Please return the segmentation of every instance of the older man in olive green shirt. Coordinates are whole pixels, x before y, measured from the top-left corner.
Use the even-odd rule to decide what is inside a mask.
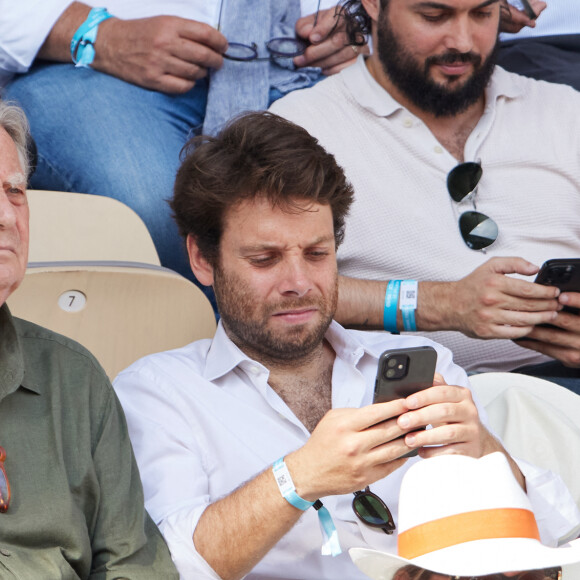
[[[163,539],[144,509],[142,488],[128,436],[123,413],[105,373],[90,353],[73,341],[30,323],[12,318],[4,302],[20,283],[25,273],[28,250],[28,209],[25,189],[28,171],[26,122],[20,110],[0,102],[0,311],[0,579],[17,578],[21,580],[52,580],[95,579],[166,580],[178,577]]]

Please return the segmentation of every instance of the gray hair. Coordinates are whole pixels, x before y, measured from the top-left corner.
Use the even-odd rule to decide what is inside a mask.
[[[20,107],[12,103],[0,100],[0,127],[6,131],[14,143],[16,147],[21,166],[26,179],[28,180],[30,169],[30,160],[28,146],[30,139],[30,135],[29,124],[24,112]]]

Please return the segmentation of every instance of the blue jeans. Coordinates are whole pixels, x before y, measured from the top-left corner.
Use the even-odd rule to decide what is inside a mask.
[[[192,90],[182,95],[168,95],[144,89],[91,69],[76,68],[71,64],[38,63],[26,74],[15,78],[6,89],[5,98],[17,101],[24,109],[30,122],[32,135],[38,148],[38,167],[31,181],[31,188],[89,193],[110,196],[128,205],[141,217],[149,229],[163,265],[176,271],[194,281],[184,244],[173,221],[167,201],[172,195],[174,178],[179,165],[179,154],[186,141],[201,130],[207,101],[207,80],[198,81]],[[270,103],[283,95],[277,91],[271,91]],[[215,304],[211,289],[203,288]]]

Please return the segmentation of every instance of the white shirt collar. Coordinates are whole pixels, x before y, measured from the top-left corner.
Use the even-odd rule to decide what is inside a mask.
[[[238,366],[247,364],[260,365],[268,372],[267,368],[250,358],[231,341],[227,334],[221,321],[220,321],[208,352],[206,363],[203,373],[204,378],[212,382],[230,372]],[[349,332],[333,320],[325,336],[337,355],[337,356],[355,366],[366,352],[375,358],[379,355],[373,349],[365,347],[356,337],[356,333]]]

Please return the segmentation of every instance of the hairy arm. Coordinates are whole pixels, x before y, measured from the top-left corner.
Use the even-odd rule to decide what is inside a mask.
[[[168,93],[183,93],[194,87],[196,81],[206,76],[209,68],[220,68],[223,62],[222,54],[227,48],[227,41],[221,33],[206,24],[173,16],[157,16],[148,18],[126,20],[111,18],[100,23],[95,46],[95,57],[92,68],[145,88]],[[92,7],[79,2],[73,2],[64,12],[54,26],[37,55],[42,59],[71,63],[70,42],[75,32],[87,17]]]
[[[404,464],[405,460],[397,458],[409,450],[400,436],[408,432],[397,424],[396,417],[407,408],[403,399],[356,409],[335,409],[328,412],[319,423],[306,444],[298,450],[286,456],[285,461],[300,497],[309,501],[330,495],[349,493],[360,489],[386,476]],[[297,522],[303,512],[289,504],[280,494],[271,469],[268,469],[227,496],[208,506],[200,518],[193,536],[193,541],[198,552],[222,579],[229,580],[241,578],[251,570]]]
[[[531,332],[536,325],[553,321],[560,307],[557,300],[558,289],[511,278],[505,274],[533,275],[538,271],[537,267],[520,258],[492,258],[463,279],[453,282],[420,282],[418,288],[418,301],[415,315],[418,330],[428,331],[443,330],[457,330],[471,337],[484,338],[519,338]],[[372,281],[341,277],[339,285],[339,301],[336,319],[345,326],[380,330],[383,326],[383,311],[387,281]],[[398,327],[402,330],[402,319],[399,311]]]

